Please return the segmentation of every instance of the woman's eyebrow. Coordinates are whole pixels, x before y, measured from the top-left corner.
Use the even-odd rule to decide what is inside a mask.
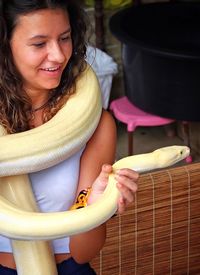
[[[71,33],[71,28],[69,28],[69,29],[60,34],[61,35],[62,35],[66,34]]]
[[[43,39],[48,37],[48,35],[42,35],[38,34],[40,35],[34,35],[28,39],[31,41],[32,40],[39,39]],[[71,32],[71,28],[68,29],[60,34],[59,36],[61,36],[67,34]]]

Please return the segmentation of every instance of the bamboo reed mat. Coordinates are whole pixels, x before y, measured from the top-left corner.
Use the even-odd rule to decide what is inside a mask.
[[[107,241],[104,247],[100,253],[91,263],[98,275],[166,275],[171,274],[176,275],[200,274],[200,172],[200,163],[150,173],[140,176],[138,187],[138,191],[135,197],[135,201],[124,214],[112,218],[108,223],[108,230]]]

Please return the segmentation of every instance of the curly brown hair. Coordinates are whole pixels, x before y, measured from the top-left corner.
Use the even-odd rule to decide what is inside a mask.
[[[86,44],[87,18],[84,11],[76,0],[11,0],[0,0],[0,84],[0,124],[6,129],[8,133],[15,133],[25,131],[31,128],[30,124],[31,108],[31,104],[30,99],[24,90],[21,76],[18,72],[14,64],[10,46],[10,41],[19,16],[41,9],[50,9],[61,8],[68,11],[72,33],[73,53],[63,73],[59,86],[52,91],[52,95],[48,105],[44,110],[43,119],[45,122],[52,118],[66,101],[70,94],[74,93],[76,80],[80,73],[84,71],[85,67]]]

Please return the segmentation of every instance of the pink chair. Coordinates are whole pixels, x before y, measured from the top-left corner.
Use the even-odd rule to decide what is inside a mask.
[[[147,113],[143,111],[130,102],[126,96],[124,96],[120,98],[112,101],[110,105],[110,109],[113,113],[114,117],[118,120],[126,124],[127,124],[128,140],[128,155],[132,155],[133,153],[133,133],[138,126],[157,126],[169,124],[173,122],[174,122],[174,120],[160,117],[152,114]]]

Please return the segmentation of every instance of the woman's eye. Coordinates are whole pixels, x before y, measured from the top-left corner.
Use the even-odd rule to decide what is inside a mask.
[[[67,37],[63,37],[62,36],[61,41],[67,41],[71,39],[71,36],[65,36]]]
[[[39,48],[43,47],[45,44],[46,43],[42,42],[40,43],[34,43],[33,46]]]

